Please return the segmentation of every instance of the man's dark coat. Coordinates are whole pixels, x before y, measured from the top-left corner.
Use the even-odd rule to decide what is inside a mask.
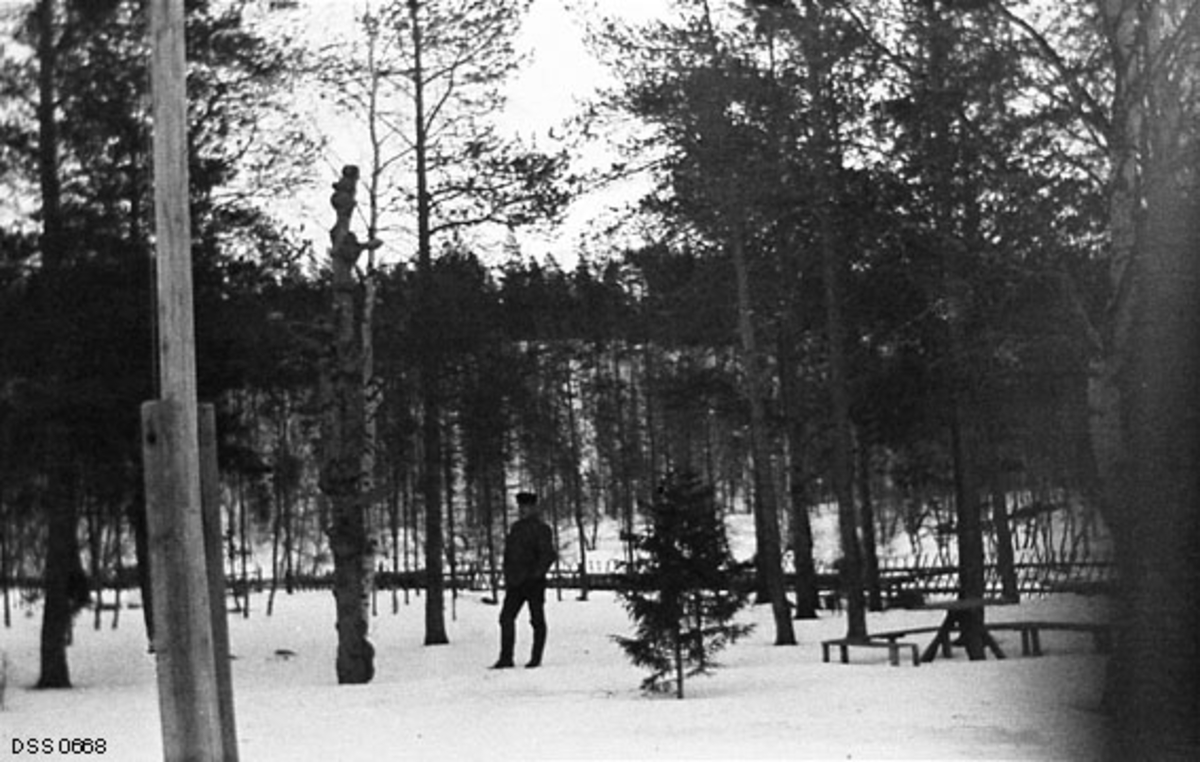
[[[553,564],[556,558],[551,529],[537,516],[528,516],[515,521],[510,528],[506,543],[504,557],[504,570],[506,584],[510,589],[530,581],[543,579]]]

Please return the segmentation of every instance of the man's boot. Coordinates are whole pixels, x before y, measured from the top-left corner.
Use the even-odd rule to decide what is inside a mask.
[[[515,629],[513,625],[501,622],[501,652],[499,658],[492,668],[497,669],[510,668],[514,666],[513,657],[513,653],[515,645]]]
[[[533,643],[530,660],[526,666],[528,668],[536,668],[541,665],[547,634],[545,628],[534,631]]]

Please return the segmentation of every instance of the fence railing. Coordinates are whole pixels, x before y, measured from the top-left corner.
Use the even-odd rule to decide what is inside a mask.
[[[1058,592],[1101,593],[1110,592],[1116,577],[1115,566],[1109,562],[1077,562],[1046,562],[1013,564],[1018,593],[1022,595],[1041,595]],[[880,570],[880,580],[886,596],[893,598],[915,593],[927,596],[939,596],[955,594],[959,591],[959,569],[953,566],[932,566],[928,567],[891,567]],[[998,565],[990,564],[985,566],[985,591],[989,596],[1003,593],[1003,582]]]
[[[1059,592],[1100,593],[1109,591],[1115,581],[1115,566],[1108,562],[1077,562],[1018,563],[1014,565],[1019,593],[1023,595],[1038,595]],[[927,566],[923,567],[886,567],[880,569],[880,584],[886,601],[911,600],[914,595],[929,597],[957,594],[959,587],[959,570],[953,566]],[[374,587],[379,590],[405,589],[418,590],[427,586],[424,569],[399,572],[381,571],[374,574]],[[445,589],[482,590],[490,589],[491,579],[487,571],[472,568],[444,577]],[[295,575],[289,580],[278,579],[276,587],[296,590],[331,589],[333,574],[323,575]],[[42,586],[40,578],[25,576],[0,582],[0,588],[31,598],[39,597]],[[254,593],[271,588],[271,579],[260,575],[252,578],[227,577],[227,589],[234,594],[245,594],[247,587]],[[622,572],[613,570],[589,571],[585,577],[588,588],[596,590],[615,589],[623,577]],[[584,582],[578,571],[564,569],[550,575],[550,587],[579,588]],[[988,594],[999,594],[1003,588],[998,566],[988,564],[985,568],[985,588]],[[823,572],[816,574],[818,589],[836,593],[840,585],[837,574]],[[104,589],[134,589],[137,585],[128,577],[103,585]],[[789,586],[794,585],[794,574],[787,573],[784,579]],[[502,585],[502,575],[497,575],[498,584]]]

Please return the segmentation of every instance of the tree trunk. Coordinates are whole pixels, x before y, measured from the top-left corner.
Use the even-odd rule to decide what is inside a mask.
[[[817,619],[820,601],[816,569],[813,553],[815,547],[809,511],[810,501],[807,470],[803,465],[803,458],[793,453],[791,492],[793,558],[795,575],[796,607],[794,615],[796,619]],[[794,443],[793,447],[802,446]]]
[[[276,451],[276,467],[273,474],[273,494],[275,509],[272,524],[271,553],[271,580],[268,594],[266,610],[267,616],[272,616],[274,611],[274,604],[282,569],[279,557],[281,541],[283,518],[285,507],[282,487],[283,471],[283,466],[281,462],[283,454],[283,447],[277,444]]]
[[[397,614],[399,610],[398,580],[400,572],[401,535],[401,471],[398,458],[395,458],[390,471],[388,509],[391,544],[391,569],[393,576],[393,580],[391,588],[392,613]]]
[[[1200,754],[1200,736],[1194,719],[1200,709],[1195,687],[1200,676],[1199,614],[1193,594],[1199,580],[1196,463],[1200,461],[1195,400],[1200,397],[1197,354],[1198,234],[1195,207],[1188,205],[1181,112],[1187,102],[1178,92],[1192,59],[1163,55],[1169,39],[1194,43],[1195,32],[1176,38],[1165,16],[1178,5],[1116,0],[1096,1],[1113,66],[1114,89],[1108,145],[1110,166],[1109,192],[1110,274],[1113,296],[1103,329],[1104,346],[1089,381],[1092,444],[1101,490],[1101,508],[1114,540],[1118,566],[1118,638],[1107,676],[1104,705],[1114,718],[1117,732],[1110,759],[1156,758],[1190,759]]]
[[[853,493],[852,448],[844,352],[844,330],[836,253],[831,241],[821,245],[825,287],[830,373],[829,380],[834,433],[833,438],[833,487],[838,506],[838,519],[841,557],[840,576],[841,588],[846,597],[847,638],[865,638],[867,633],[863,589],[862,556],[858,530],[858,519]]]
[[[630,419],[636,418],[636,402],[631,405],[635,413],[626,416],[622,374],[622,353],[617,350],[625,345],[620,341],[612,343],[610,353],[612,401],[616,436],[612,444],[612,499],[618,507],[621,525],[621,535],[624,563],[629,567],[633,565],[634,509],[634,496],[632,459],[630,454],[633,449],[634,436],[631,431]],[[633,396],[633,383],[631,377],[630,388]]]
[[[404,600],[406,606],[410,603],[410,585],[408,581],[417,557],[417,550],[419,546],[417,530],[418,513],[416,503],[415,487],[412,472],[405,472],[404,493],[405,499],[403,505],[405,516],[403,524],[404,568],[406,582],[404,586]]]
[[[111,628],[115,630],[119,625],[121,611],[123,607],[121,580],[124,579],[123,554],[124,544],[122,515],[118,512],[113,516],[112,525],[110,529],[112,542],[108,552],[109,556],[112,560],[112,571],[115,582],[114,586],[113,612],[111,622]],[[0,560],[0,579],[4,579],[3,564]],[[3,525],[0,521],[0,533],[3,533]]]
[[[105,523],[101,514],[102,507],[95,501],[88,501],[92,503],[90,510],[86,511],[88,531],[89,581],[93,594],[93,600],[95,604],[93,611],[93,630],[101,630],[102,620],[103,583],[102,574],[104,559],[104,531]]]
[[[283,574],[286,594],[294,595],[297,558],[299,554],[295,542],[294,531],[297,504],[290,485],[285,479],[278,486],[277,507],[279,511],[278,519],[282,527]],[[289,413],[284,416],[284,431],[287,432]],[[290,456],[290,445],[285,441],[285,452]],[[360,484],[359,491],[366,493],[366,485]]]
[[[673,633],[674,657],[676,672],[675,683],[676,681],[676,699],[683,699],[685,694],[684,687],[685,672],[684,667],[683,644],[682,645],[683,634],[682,627],[677,624]]]
[[[961,404],[952,398],[951,441],[955,492],[956,534],[958,551],[959,589],[961,598],[983,598],[985,591],[981,516],[973,468],[974,442],[973,431],[969,422],[964,422]],[[984,639],[984,609],[964,613],[961,622],[962,638],[970,660],[982,660],[986,658]],[[962,346],[959,342],[952,341],[952,347]]]
[[[1117,548],[1120,618],[1116,651],[1110,661],[1105,703],[1117,722],[1117,735],[1111,758],[1195,758],[1200,750],[1200,734],[1194,721],[1200,707],[1195,688],[1200,677],[1199,613],[1193,595],[1200,577],[1198,506],[1200,498],[1194,465],[1200,461],[1200,421],[1195,413],[1200,371],[1196,301],[1200,286],[1195,252],[1200,243],[1194,200],[1189,206],[1181,94],[1182,67],[1195,64],[1162,54],[1174,33],[1167,23],[1168,5],[1109,0],[1098,2],[1114,63],[1115,85],[1110,149],[1110,275],[1115,299],[1109,310],[1105,351],[1092,382],[1093,446],[1103,494],[1101,504]]]
[[[1188,208],[1164,172],[1148,179],[1145,231],[1134,265],[1136,316],[1124,360],[1128,361],[1122,392],[1128,458],[1118,471],[1119,551],[1122,599],[1120,610],[1128,616],[1112,666],[1121,705],[1118,715],[1121,742],[1120,757],[1195,758],[1200,750],[1200,732],[1194,723],[1200,709],[1196,686],[1200,684],[1200,616],[1194,593],[1200,583],[1200,519],[1200,484],[1195,475],[1200,460],[1200,421],[1195,412],[1200,393],[1200,366],[1196,354],[1200,336],[1196,306],[1200,288],[1196,251],[1200,246],[1200,234],[1186,229],[1197,209]]]
[[[579,592],[577,600],[586,601],[589,596],[589,589],[587,565],[587,548],[586,525],[584,513],[582,479],[579,472],[582,457],[575,411],[576,400],[573,379],[568,365],[566,385],[567,389],[568,423],[570,430],[572,471],[571,476],[573,516],[575,521],[580,549],[578,575]]]
[[[422,427],[423,434],[424,466],[421,477],[423,502],[425,515],[425,645],[443,645],[449,642],[445,625],[444,552],[445,547],[441,505],[440,408],[433,382],[426,381],[425,402]]]
[[[426,568],[425,645],[441,645],[449,642],[445,627],[443,558],[444,548],[441,508],[441,407],[434,349],[437,332],[431,299],[432,277],[431,204],[428,183],[428,137],[423,64],[423,32],[419,0],[408,0],[412,46],[415,135],[414,148],[416,164],[418,243],[418,289],[415,324],[421,339],[422,350],[419,354],[418,391],[422,409],[421,429],[424,464],[421,477],[421,487],[425,516],[425,560]]]
[[[64,264],[66,252],[63,247],[63,237],[59,151],[59,130],[57,110],[57,89],[56,85],[58,52],[55,32],[58,22],[58,0],[39,0],[36,15],[37,32],[38,82],[39,95],[37,108],[39,177],[42,206],[41,210],[43,225],[41,248],[43,267],[48,271],[56,270]]]
[[[239,521],[239,531],[240,543],[239,547],[240,575],[242,586],[242,619],[248,618],[250,613],[250,583],[248,574],[249,542],[248,526],[249,522],[247,502],[245,498],[245,491],[244,478],[241,474],[237,476],[238,491]]]
[[[41,674],[38,687],[55,688],[71,687],[66,651],[73,613],[68,593],[69,581],[73,574],[81,573],[77,534],[77,508],[71,485],[68,432],[65,426],[54,422],[47,433],[50,462],[48,468],[50,487],[47,498],[48,532],[44,574],[45,602],[41,640]],[[54,273],[65,265],[66,256],[61,198],[57,101],[57,44],[58,0],[39,0],[36,13],[39,98],[37,108],[39,135],[38,152],[42,223],[41,251],[44,271]]]
[[[743,359],[746,392],[751,410],[750,432],[753,464],[755,524],[756,530],[756,569],[763,583],[774,616],[776,632],[775,645],[794,645],[796,641],[784,581],[777,497],[771,472],[771,460],[766,427],[763,380],[752,317],[748,264],[745,249],[744,232],[740,227],[732,233],[732,254],[737,285],[738,323]]]
[[[10,589],[15,581],[10,579],[10,573],[9,534],[11,530],[8,505],[4,497],[3,485],[0,483],[0,592],[3,598],[3,614],[4,628],[12,627]]]
[[[864,575],[868,601],[868,607],[871,611],[878,612],[883,610],[879,570],[875,514],[871,490],[871,454],[870,447],[866,442],[860,441],[858,449],[859,459],[858,473],[861,499],[861,516],[862,543],[864,554]]]
[[[491,478],[492,464],[486,463],[482,466],[481,481],[481,487],[485,533],[485,538],[487,547],[488,583],[492,602],[499,602],[499,584],[496,557],[494,495]]]
[[[789,305],[785,310],[784,322],[785,327],[780,337],[777,354],[781,405],[787,416],[787,422],[790,513],[795,595],[794,619],[817,619],[820,600],[814,556],[814,542],[809,508],[812,503],[809,492],[810,479],[806,462],[806,446],[805,427],[801,417],[799,395],[799,368],[795,360],[794,343],[798,332],[795,328],[796,305]]]
[[[376,501],[376,464],[378,451],[379,411],[383,396],[383,387],[375,373],[374,320],[378,287],[375,250],[369,248],[363,276],[364,286],[361,326],[362,370],[361,382],[364,392],[364,437],[361,468],[364,492],[370,496],[367,509],[369,515]],[[376,58],[380,25],[368,23],[368,64],[370,81],[368,87],[368,124],[371,167],[367,185],[368,195],[368,241],[376,240],[378,232],[380,213],[379,195],[384,164],[383,139],[380,135],[379,94],[381,75]]]
[[[425,564],[425,645],[441,645],[449,642],[445,625],[444,534],[441,495],[441,409],[434,382],[425,381],[425,401],[422,426],[422,438],[424,454],[424,464],[421,475],[422,502],[425,512],[424,560]]]
[[[48,433],[52,440],[50,451],[50,485],[46,505],[48,529],[46,558],[43,579],[45,601],[40,646],[40,675],[37,688],[70,688],[71,684],[67,653],[77,603],[71,589],[82,579],[86,579],[80,562],[77,532],[77,515],[73,476],[68,465],[72,461],[66,453],[66,433],[61,424],[52,424]]]
[[[842,587],[847,599],[847,638],[862,638],[867,634],[863,591],[862,555],[858,532],[858,519],[853,497],[852,439],[847,369],[845,328],[841,290],[842,268],[834,224],[832,207],[835,160],[840,162],[835,143],[836,122],[831,107],[827,83],[829,65],[822,37],[824,11],[820,4],[805,0],[806,40],[808,63],[807,88],[814,107],[811,147],[816,194],[817,242],[820,251],[825,297],[831,412],[833,431],[833,486],[838,505]]]
[[[955,494],[955,531],[957,543],[960,598],[981,598],[984,593],[984,560],[976,462],[978,433],[970,380],[970,366],[963,324],[971,305],[971,290],[962,267],[970,242],[980,241],[977,200],[961,188],[958,177],[969,170],[962,141],[954,137],[957,116],[952,108],[940,104],[931,107],[927,151],[932,183],[937,187],[931,213],[934,234],[939,237],[941,281],[940,298],[946,306],[950,390],[946,402],[950,417],[949,430]],[[951,18],[931,1],[923,5],[928,37],[928,80],[924,86],[931,97],[943,98],[949,84],[948,69],[956,64],[951,60],[954,44]],[[984,610],[980,609],[963,615],[961,629],[966,651],[971,660],[984,659]]]
[[[369,545],[364,514],[366,501],[362,491],[362,457],[364,418],[360,341],[356,315],[354,264],[363,249],[372,244],[360,245],[349,228],[358,176],[357,167],[345,167],[331,201],[337,213],[337,221],[331,232],[332,247],[334,352],[322,380],[324,419],[321,460],[321,490],[329,501],[330,519],[327,532],[334,563],[334,594],[336,603],[338,642],[336,668],[339,684],[368,683],[374,676],[374,649],[368,638],[370,592],[367,585],[373,565],[373,555]]]
[[[1002,472],[1001,459],[998,453],[993,452],[991,481],[991,514],[996,546],[996,562],[1001,583],[1002,597],[1006,600],[1017,602],[1020,596],[1019,583],[1016,571],[1012,534],[1007,507],[1005,481]]]
[[[449,577],[451,601],[451,619],[456,619],[456,609],[458,593],[456,532],[454,509],[454,466],[452,445],[447,441],[443,453],[442,469],[445,492],[444,502],[448,540],[445,544],[447,561],[449,569]],[[448,432],[444,439],[450,440],[452,435]]]

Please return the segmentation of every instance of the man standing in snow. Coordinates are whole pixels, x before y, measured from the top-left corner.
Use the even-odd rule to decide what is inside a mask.
[[[522,607],[528,604],[534,638],[530,660],[526,666],[532,669],[540,666],[547,636],[544,608],[547,573],[556,559],[551,529],[541,518],[537,505],[537,496],[529,492],[519,492],[516,496],[519,518],[511,527],[506,540],[503,565],[506,587],[505,598],[500,615],[501,643],[500,657],[493,667],[497,669],[514,667],[513,654],[515,643],[515,621]]]

